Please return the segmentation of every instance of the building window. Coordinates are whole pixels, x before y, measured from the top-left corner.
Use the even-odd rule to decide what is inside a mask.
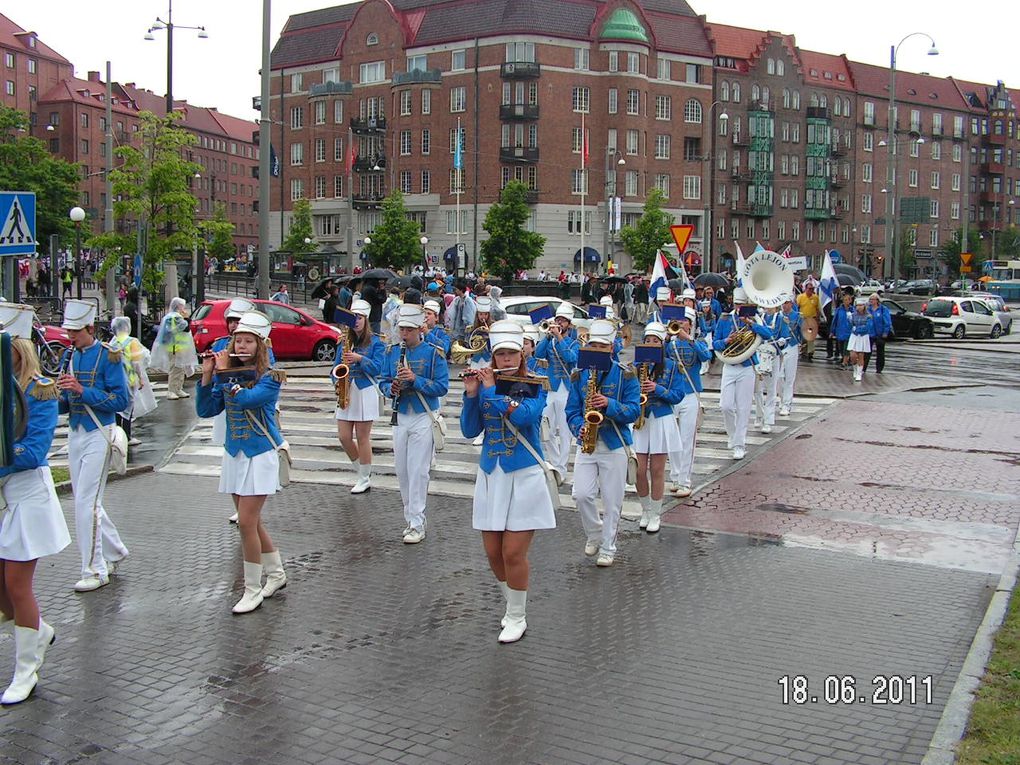
[[[684,118],[686,123],[699,124],[702,122],[702,106],[699,100],[691,98],[686,102],[684,110]]]
[[[427,115],[431,113],[431,90],[426,88],[422,90],[421,97],[421,112],[423,115]]]
[[[775,68],[775,60],[771,58],[767,58],[767,72],[769,75],[773,75],[776,73]]]
[[[574,87],[572,91],[572,108],[575,113],[589,113],[590,109],[590,90],[586,87]]]
[[[637,155],[639,148],[639,130],[629,129],[626,135],[626,153],[629,155]]]
[[[930,218],[939,218],[939,200],[935,199],[930,201]]]
[[[910,155],[913,159],[919,157],[920,145],[920,141],[915,140],[910,142]]]
[[[919,172],[915,169],[910,169],[908,175],[908,185],[912,188],[917,188],[919,180]]]
[[[659,95],[655,97],[655,118],[658,120],[663,120],[667,121],[671,120],[671,97],[668,96]]]
[[[530,42],[511,42],[506,44],[506,62],[535,62],[535,52],[534,43]]]
[[[958,193],[961,189],[961,176],[958,172],[951,175],[951,190]]]
[[[588,185],[587,170],[575,169],[571,169],[571,194],[588,194]]]
[[[701,66],[696,64],[685,64],[685,75],[687,83],[701,83]]]
[[[729,82],[725,80],[721,82],[720,89],[720,100],[725,102],[730,100],[730,89]]]
[[[344,120],[344,113],[343,102],[339,100],[334,100],[333,104],[334,118],[334,124],[342,124]]]
[[[660,57],[657,61],[657,79],[665,81],[669,81],[671,77],[671,64],[669,60]]]
[[[617,114],[618,110],[618,90],[615,88],[610,88],[608,92],[608,114]]]
[[[609,72],[614,73],[619,71],[619,55],[617,51],[610,51],[608,57],[608,64]]]
[[[421,153],[426,156],[430,154],[430,130],[426,128],[421,131]]]
[[[400,189],[403,194],[408,194],[412,193],[412,176],[411,171],[408,170],[400,171],[399,178]]]
[[[322,138],[317,138],[315,141],[315,163],[326,162],[326,140]]]
[[[940,171],[931,171],[931,180],[930,185],[931,189],[936,190],[940,189]]]
[[[291,93],[297,93],[303,90],[303,73],[295,73],[291,75]]]
[[[630,170],[625,173],[625,196],[633,197],[638,195],[638,175],[637,171]]]
[[[297,178],[291,180],[291,200],[294,201],[304,198],[304,183],[303,179]]]
[[[638,53],[632,52],[627,53],[627,69],[628,73],[636,74],[640,74],[640,57]]]
[[[326,176],[315,176],[315,199],[321,199],[325,198],[326,192]]]
[[[89,154],[89,141],[86,139],[80,139],[80,154]]]
[[[399,136],[399,152],[401,156],[409,156],[411,153],[411,130],[401,130]]]
[[[423,54],[407,55],[407,65],[406,70],[407,72],[420,71],[427,71],[427,56]]]
[[[368,84],[381,82],[385,80],[385,61],[378,61],[376,62],[364,63],[360,65],[360,75],[359,82],[362,84]]]
[[[379,43],[379,39],[378,34],[373,32],[366,36],[366,46],[374,46]]]
[[[431,175],[429,170],[421,170],[421,194],[427,194],[431,193]]]
[[[933,141],[931,147],[931,158],[934,160],[941,160],[941,141]]]
[[[450,129],[449,140],[450,154],[455,154],[457,148],[458,128]],[[466,129],[462,127],[459,129],[461,153],[465,150],[466,144]]]
[[[937,228],[933,227],[929,233],[929,245],[932,247],[939,247],[939,237]]]
[[[412,92],[410,89],[400,90],[400,112],[401,116],[407,116],[411,115],[412,107]]]
[[[873,179],[873,165],[870,163],[863,163],[861,176],[862,182],[867,183],[871,183]]]
[[[302,106],[291,107],[290,114],[291,129],[299,129],[303,128],[304,122],[304,110]]]
[[[869,152],[873,151],[874,145],[874,135],[872,131],[865,131],[863,134],[863,150]]]
[[[580,127],[571,128],[571,139],[572,153],[579,154],[582,149],[582,132]]]
[[[861,210],[862,213],[872,213],[872,194],[863,194],[861,198],[862,201]]]
[[[450,90],[450,112],[453,113],[464,112],[466,109],[466,87],[457,87]]]
[[[657,135],[655,141],[655,158],[668,160],[670,157],[670,140],[671,136],[667,134],[668,135]]]
[[[701,176],[697,175],[685,175],[683,179],[683,195],[684,199],[701,199]]]
[[[590,51],[586,48],[574,48],[574,69],[584,71],[589,70],[589,61]]]
[[[339,69],[335,67],[329,69],[323,70],[322,83],[339,83]]]
[[[684,159],[687,161],[697,161],[701,159],[700,144],[700,138],[688,136],[684,138]],[[719,152],[719,156],[725,166],[725,164],[726,152]],[[724,170],[726,166],[720,169]]]
[[[455,168],[450,170],[450,194],[464,193],[464,170]]]
[[[867,100],[864,104],[864,124],[867,126],[875,126],[875,104]]]
[[[735,103],[740,103],[741,99],[741,91],[740,84],[736,82],[732,84],[731,96],[732,94],[732,101]]]
[[[343,138],[334,138],[334,162],[345,162],[344,153]]]
[[[316,101],[314,104],[314,120],[316,125],[321,125],[326,123],[326,113],[327,101]]]
[[[298,166],[303,165],[303,153],[304,143],[299,142],[291,144],[291,166]]]
[[[451,71],[457,71],[464,70],[466,67],[466,50],[460,50],[452,51],[451,58]]]
[[[667,174],[656,174],[654,183],[656,188],[667,198],[669,197],[670,183],[670,176]],[[685,188],[686,186],[686,176],[685,178]]]
[[[951,203],[951,218],[954,220],[960,220],[960,211],[961,207],[959,202]]]
[[[628,89],[627,94],[627,115],[640,115],[640,91],[636,89]]]
[[[86,112],[82,112],[80,115],[80,123],[82,128],[89,128],[89,114]]]
[[[776,76],[784,76],[785,72],[785,64],[781,59],[776,61]]]
[[[335,175],[334,178],[334,198],[341,198],[343,195],[343,175]]]

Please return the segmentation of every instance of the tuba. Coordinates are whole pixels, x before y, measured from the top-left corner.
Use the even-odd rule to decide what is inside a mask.
[[[593,454],[597,445],[599,428],[604,420],[604,416],[601,412],[594,408],[593,401],[594,396],[598,394],[596,372],[591,369],[587,385],[584,418],[585,423],[581,430],[581,451],[585,454]]]
[[[489,340],[489,331],[488,327],[477,327],[472,331],[468,337],[466,346],[458,342],[454,342],[451,348],[450,354],[451,358],[455,363],[462,364],[466,364],[475,356],[485,351],[488,346]]]
[[[760,250],[751,255],[747,260],[741,281],[741,285],[750,302],[763,308],[769,308],[781,306],[785,299],[793,290],[794,282],[793,273],[785,257],[773,251]],[[761,337],[745,326],[734,333],[725,349],[716,352],[716,357],[725,364],[741,364],[755,354],[762,341]]]
[[[341,362],[331,370],[331,376],[335,381],[334,387],[336,395],[337,407],[341,409],[346,409],[350,402],[350,386],[351,378],[349,365]],[[338,349],[341,357],[351,351],[351,331],[350,327],[345,327],[341,336],[341,343]]]

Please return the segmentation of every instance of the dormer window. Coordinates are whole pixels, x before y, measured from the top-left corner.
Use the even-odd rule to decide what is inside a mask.
[[[378,34],[373,32],[368,35],[366,41],[366,46],[373,46],[379,44],[379,39]]]

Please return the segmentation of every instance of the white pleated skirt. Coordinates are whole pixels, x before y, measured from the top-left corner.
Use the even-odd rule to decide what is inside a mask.
[[[866,335],[858,335],[852,334],[848,341],[847,349],[854,352],[869,353],[871,350],[870,336]]]
[[[249,458],[242,451],[233,457],[225,451],[222,459],[219,492],[244,496],[265,496],[274,494],[280,490],[279,477],[279,458],[275,449],[272,449]]]
[[[50,468],[43,466],[30,470],[19,471],[11,475],[4,485],[2,491],[8,506],[0,525],[0,559],[15,561],[29,561],[58,553],[70,544],[70,536],[54,486]]]
[[[335,419],[340,420],[358,422],[374,421],[380,416],[379,400],[380,396],[378,389],[373,385],[360,390],[352,381],[350,388],[350,398],[347,408],[335,408]]]
[[[675,416],[671,413],[657,417],[646,416],[642,429],[633,428],[633,449],[635,453],[646,454],[665,454],[681,451],[681,437]]]
[[[523,531],[556,528],[556,519],[542,466],[535,465],[505,473],[498,462],[490,474],[478,468],[473,500],[473,529],[483,531]]]

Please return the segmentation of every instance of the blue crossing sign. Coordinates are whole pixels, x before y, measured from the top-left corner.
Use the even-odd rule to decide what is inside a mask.
[[[36,231],[36,195],[30,192],[0,192],[0,256],[35,254],[37,250]]]

